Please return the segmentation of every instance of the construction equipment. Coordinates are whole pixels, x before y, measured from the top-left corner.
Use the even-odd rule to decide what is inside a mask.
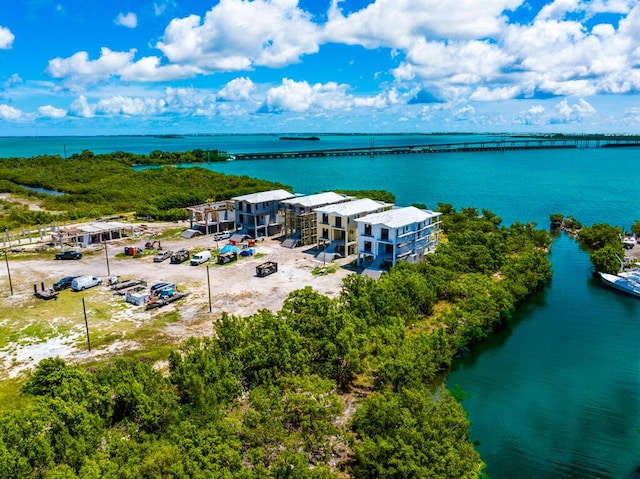
[[[146,241],[145,248],[146,249],[153,249],[162,250],[161,244],[159,240],[155,240],[147,242]]]

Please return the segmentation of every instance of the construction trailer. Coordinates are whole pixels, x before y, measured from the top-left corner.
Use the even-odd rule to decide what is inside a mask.
[[[278,266],[276,262],[269,261],[256,266],[256,275],[260,277],[264,277],[274,273],[278,271]]]
[[[238,253],[234,251],[229,251],[224,253],[220,253],[217,258],[217,263],[221,265],[229,263],[237,260]]]
[[[170,263],[173,264],[179,264],[183,263],[188,260],[189,260],[190,256],[189,251],[185,249],[181,249],[172,254],[170,258]]]

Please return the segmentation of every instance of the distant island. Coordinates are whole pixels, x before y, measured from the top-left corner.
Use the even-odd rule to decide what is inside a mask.
[[[294,137],[285,136],[278,138],[281,140],[296,140],[311,141],[315,141],[320,140],[320,138],[316,136],[302,137]]]

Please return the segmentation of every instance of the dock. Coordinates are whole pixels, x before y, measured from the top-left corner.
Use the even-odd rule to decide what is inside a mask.
[[[405,145],[399,146],[375,146],[352,148],[302,150],[294,151],[241,153],[233,155],[235,160],[288,159],[346,156],[369,156],[373,157],[381,155],[432,154],[463,152],[499,152],[525,150],[578,149],[593,148],[640,147],[640,139],[635,138],[613,137],[611,138],[573,138],[549,139],[545,138],[502,140],[471,142]]]

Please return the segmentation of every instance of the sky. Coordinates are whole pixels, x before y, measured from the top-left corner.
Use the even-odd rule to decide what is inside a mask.
[[[378,133],[487,132],[640,133],[640,0],[106,0],[0,0],[0,136],[151,134],[211,134],[311,132]]]

